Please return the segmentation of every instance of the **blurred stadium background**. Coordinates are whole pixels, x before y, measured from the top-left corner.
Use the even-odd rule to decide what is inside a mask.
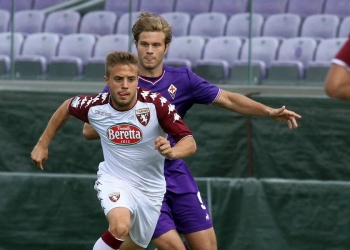
[[[99,142],[86,142],[81,134],[83,123],[73,119],[60,131],[52,143],[45,171],[39,173],[32,163],[29,154],[52,114],[64,100],[79,93],[97,93],[103,88],[104,56],[112,50],[134,51],[130,37],[130,25],[141,10],[164,15],[174,26],[174,39],[165,62],[170,65],[187,67],[224,89],[246,95],[260,102],[276,108],[283,105],[303,116],[297,130],[289,130],[285,124],[258,117],[249,118],[212,107],[194,106],[185,119],[196,136],[198,152],[186,160],[211,211],[220,250],[246,249],[306,249],[350,249],[350,181],[350,143],[348,103],[328,98],[324,93],[323,84],[331,59],[349,35],[350,0],[199,0],[195,1],[177,0],[158,1],[148,0],[0,0],[0,112],[0,194],[0,250],[27,249],[91,249],[95,241],[106,228],[107,224],[93,188],[97,167],[102,158]]]

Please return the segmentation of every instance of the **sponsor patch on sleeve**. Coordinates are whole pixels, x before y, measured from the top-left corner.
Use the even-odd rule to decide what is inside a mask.
[[[80,102],[80,98],[81,97],[77,96],[72,100],[71,105],[72,107],[77,108],[79,106]]]

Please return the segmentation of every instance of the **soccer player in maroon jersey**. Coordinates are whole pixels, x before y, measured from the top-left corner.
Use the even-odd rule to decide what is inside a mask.
[[[298,114],[283,107],[275,109],[264,105],[242,95],[225,91],[201,78],[186,68],[176,68],[163,65],[163,59],[169,47],[172,38],[171,27],[165,19],[159,16],[146,12],[142,13],[133,26],[132,31],[139,58],[139,86],[161,93],[175,106],[182,118],[194,104],[212,105],[230,110],[244,115],[268,117],[278,121],[286,122],[290,129],[297,128],[297,119],[302,117]],[[165,174],[167,189],[164,199],[159,220],[153,236],[152,243],[160,250],[184,250],[185,246],[178,233],[183,234],[187,243],[192,250],[217,250],[216,238],[212,222],[207,205],[200,195],[198,187],[189,169],[183,160],[165,160]],[[99,138],[90,127],[84,126],[83,134],[87,140]],[[174,142],[170,136],[169,140]]]
[[[132,250],[143,249],[147,247],[151,239],[158,220],[166,187],[164,173],[164,163],[165,157],[174,160],[191,155],[196,151],[196,145],[191,132],[181,119],[174,106],[170,103],[160,94],[138,87],[138,58],[133,54],[126,52],[115,52],[107,55],[105,82],[109,88],[109,92],[92,95],[79,95],[65,101],[55,112],[31,153],[32,160],[39,169],[43,170],[43,163],[47,160],[49,144],[56,133],[71,116],[75,117],[91,125],[99,134],[104,157],[104,161],[99,164],[95,186],[101,205],[109,223],[109,229],[96,241],[93,250],[107,250],[111,249]],[[175,145],[168,142],[167,135],[171,135],[176,141]]]

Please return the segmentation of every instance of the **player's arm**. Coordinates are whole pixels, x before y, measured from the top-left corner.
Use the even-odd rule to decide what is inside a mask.
[[[100,139],[100,137],[96,130],[89,124],[87,123],[85,123],[83,127],[83,132],[82,132],[85,139],[88,140],[93,140]]]
[[[172,147],[171,147],[170,143],[166,138],[159,136],[156,138],[155,145],[155,149],[159,151],[160,154],[169,159],[175,159],[184,158],[189,156],[195,153],[196,149],[197,149],[195,140],[194,140],[193,136],[188,136],[177,142],[177,144]]]
[[[340,65],[336,64],[333,63],[330,68],[328,72],[327,76],[325,80],[325,90],[328,96],[344,100],[350,100],[350,73],[345,66]]]
[[[290,129],[298,127],[296,120],[297,118],[301,118],[301,116],[292,111],[288,110],[283,106],[280,108],[275,109],[267,106],[261,103],[255,101],[243,95],[222,90],[219,97],[213,105],[224,108],[243,115],[251,116],[255,116],[268,117],[278,121],[286,122]]]
[[[58,108],[52,116],[47,125],[45,129],[31,153],[31,158],[35,164],[39,169],[43,170],[43,164],[48,158],[48,151],[49,145],[52,139],[55,135],[58,130],[68,121],[71,116],[68,112],[68,106],[71,100],[72,99],[68,99]]]

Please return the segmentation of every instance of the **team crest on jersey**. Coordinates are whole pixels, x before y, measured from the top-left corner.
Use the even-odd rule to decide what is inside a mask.
[[[145,126],[149,123],[150,117],[150,112],[149,108],[144,108],[136,110],[135,109],[135,113],[138,120],[141,124]]]
[[[118,192],[114,192],[109,194],[109,199],[113,202],[117,202],[118,201],[120,197],[120,193]]]
[[[107,130],[107,138],[113,143],[117,145],[127,146],[139,143],[142,140],[143,136],[142,131],[140,128],[133,124],[127,123],[120,123],[110,126]]]
[[[168,92],[173,99],[175,99],[176,91],[177,93],[177,88],[172,84],[171,84],[168,89]]]

